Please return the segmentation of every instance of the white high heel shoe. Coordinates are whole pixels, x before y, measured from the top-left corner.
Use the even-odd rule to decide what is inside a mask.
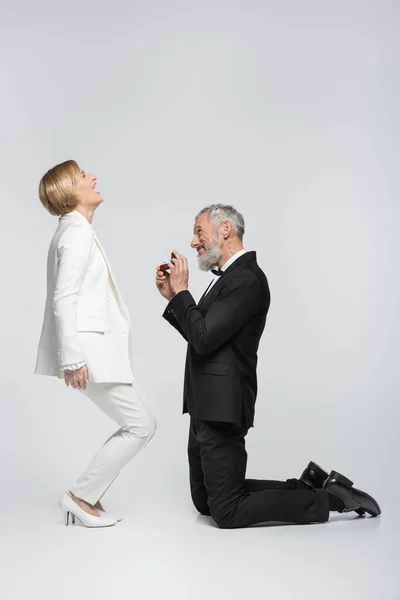
[[[92,528],[113,526],[117,523],[116,519],[104,514],[104,516],[95,516],[88,513],[78,506],[66,492],[60,500],[60,507],[65,516],[65,523],[68,527],[69,521],[69,516],[71,515],[73,525],[75,521],[76,516],[84,526]]]
[[[112,515],[109,513],[101,509],[95,509],[98,510],[102,515],[106,515],[111,518],[116,520],[117,522],[121,522],[123,519],[123,517],[119,517]]]
[[[117,522],[121,522],[123,519],[123,517],[118,517],[114,515],[112,515],[107,511],[97,508],[96,510],[98,510],[101,515],[105,515],[117,521]]]

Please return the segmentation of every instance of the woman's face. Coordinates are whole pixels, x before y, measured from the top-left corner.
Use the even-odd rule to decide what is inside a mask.
[[[95,190],[97,182],[96,176],[81,170],[78,179],[76,187],[76,193],[78,200],[78,206],[85,208],[96,208],[99,204],[103,202],[103,199],[99,192]]]

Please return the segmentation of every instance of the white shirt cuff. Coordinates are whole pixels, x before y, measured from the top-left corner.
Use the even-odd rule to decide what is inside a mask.
[[[62,371],[69,370],[75,370],[79,369],[86,364],[85,363],[84,361],[82,362],[76,363],[74,364],[61,366],[60,368]]]

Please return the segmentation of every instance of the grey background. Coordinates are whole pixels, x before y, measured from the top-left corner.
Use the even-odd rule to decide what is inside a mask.
[[[21,510],[53,505],[115,427],[87,399],[53,379],[32,375],[44,308],[46,252],[57,221],[43,210],[36,195],[39,178],[52,165],[72,157],[98,177],[98,188],[105,197],[93,224],[112,264],[132,316],[135,374],[160,424],[152,444],[125,470],[108,495],[109,502],[119,509],[153,513],[192,511],[188,492],[186,454],[187,417],[180,416],[185,343],[161,317],[165,303],[154,286],[155,266],[175,248],[190,257],[190,290],[198,299],[211,277],[199,271],[190,244],[194,214],[207,203],[230,202],[245,214],[247,228],[244,247],[257,250],[259,263],[270,280],[272,303],[259,354],[259,390],[255,429],[248,434],[249,476],[264,478],[297,477],[311,458],[328,469],[339,469],[377,497],[386,511],[398,501],[399,346],[398,189],[398,5],[391,1],[301,2],[215,1],[77,2],[60,3],[24,1],[1,3],[0,49],[3,71],[0,161],[1,187],[2,314],[0,436],[3,487],[0,506]]]

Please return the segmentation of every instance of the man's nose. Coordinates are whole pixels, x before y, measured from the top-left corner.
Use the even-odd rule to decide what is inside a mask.
[[[195,249],[197,247],[198,243],[197,239],[195,238],[197,237],[194,237],[191,243],[191,247]]]

